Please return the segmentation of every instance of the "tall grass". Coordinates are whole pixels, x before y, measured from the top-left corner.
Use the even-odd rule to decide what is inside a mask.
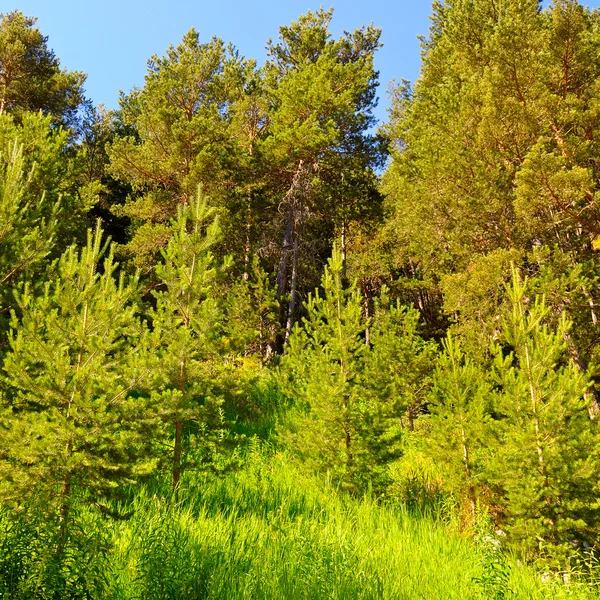
[[[558,577],[544,583],[537,572],[498,552],[493,544],[476,543],[451,522],[433,514],[414,514],[398,506],[381,506],[367,498],[357,501],[303,474],[282,456],[267,458],[257,452],[243,470],[218,477],[189,476],[176,499],[158,485],[141,492],[121,511],[134,513],[130,520],[100,519],[92,509],[80,509],[80,530],[74,533],[67,558],[58,570],[47,567],[53,544],[34,529],[21,529],[13,515],[0,515],[0,591],[1,599],[50,598],[98,598],[114,600],[282,599],[389,599],[400,600],[475,599],[498,600],[506,598],[541,599],[589,599],[598,597],[591,586],[573,580],[568,586]]]
[[[336,599],[408,599],[591,598],[595,596],[589,587],[555,581],[543,584],[538,573],[475,545],[472,540],[462,537],[456,528],[429,515],[414,516],[399,507],[379,506],[368,499],[354,500],[339,494],[331,487],[304,477],[282,458],[269,461],[257,459],[249,468],[221,479],[190,479],[177,505],[157,494],[139,496],[135,502],[135,518],[116,527],[113,533],[115,542],[110,557],[114,572],[106,596],[114,600],[153,599]]]

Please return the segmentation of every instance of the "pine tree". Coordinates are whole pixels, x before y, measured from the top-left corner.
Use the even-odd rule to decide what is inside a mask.
[[[153,56],[149,59],[145,85],[120,99],[122,122],[132,130],[131,134],[109,143],[110,173],[119,180],[132,186],[134,192],[123,207],[115,207],[116,213],[132,219],[133,235],[127,247],[137,264],[149,270],[169,238],[169,220],[177,216],[178,206],[193,203],[198,184],[202,184],[216,206],[222,204],[235,176],[236,141],[231,127],[234,116],[233,106],[242,92],[245,73],[248,68],[232,46],[227,46],[218,37],[202,44],[198,32],[191,28],[176,47],[170,46],[164,57]]]
[[[306,255],[305,247],[321,246],[329,251],[330,240],[338,230],[345,230],[350,220],[369,210],[378,200],[372,173],[382,159],[381,148],[376,137],[367,130],[375,124],[372,112],[376,102],[377,74],[373,66],[374,54],[380,46],[380,30],[371,26],[344,33],[339,39],[332,39],[328,28],[334,11],[319,10],[305,14],[292,24],[280,28],[278,42],[268,44],[269,60],[266,66],[266,84],[270,106],[268,135],[263,145],[264,158],[278,176],[271,183],[283,219],[278,223],[282,238],[277,275],[278,297],[290,300],[282,312],[282,322],[286,324],[285,339],[289,338],[293,324],[297,317],[299,291],[304,277],[300,270],[313,272],[314,255]],[[305,238],[315,240],[315,244],[307,244]]]
[[[390,306],[387,297],[387,290],[383,289],[375,308],[375,313],[369,328],[369,353],[367,357],[367,372],[366,379],[373,394],[381,404],[389,403],[394,418],[399,420],[404,428],[414,429],[414,422],[423,411],[432,382],[433,367],[437,353],[437,344],[423,340],[419,333],[420,315],[417,310],[402,306],[397,302]]]
[[[157,304],[151,314],[156,358],[155,367],[159,386],[162,418],[173,428],[172,479],[174,489],[178,487],[186,462],[186,449],[195,439],[197,461],[209,461],[222,424],[221,401],[216,386],[222,342],[221,337],[223,315],[218,305],[217,280],[219,267],[211,250],[220,238],[219,225],[213,209],[209,208],[199,189],[195,201],[187,206],[180,206],[177,218],[172,221],[173,233],[165,249],[161,251],[163,261],[154,267],[160,287],[153,293]]]
[[[28,280],[33,287],[44,282],[46,267],[72,243],[74,238],[85,239],[86,213],[91,205],[88,187],[82,186],[77,189],[75,184],[78,174],[77,160],[68,152],[68,135],[66,131],[52,128],[52,119],[39,114],[23,113],[18,124],[11,114],[0,115],[0,349],[5,347],[11,308],[15,307],[13,291],[21,281]]]
[[[385,241],[394,247],[391,258],[400,270],[416,270],[423,291],[437,288],[444,293],[444,310],[456,318],[460,327],[475,329],[495,323],[498,303],[485,298],[487,286],[499,291],[510,276],[510,260],[528,266],[535,260],[528,252],[543,245],[557,248],[571,259],[571,266],[594,260],[591,241],[598,235],[597,146],[599,121],[594,102],[598,81],[598,15],[575,0],[558,0],[545,9],[538,0],[455,0],[434,2],[433,22],[429,38],[423,41],[423,68],[415,86],[405,84],[396,89],[389,128],[393,160],[383,179],[390,212]],[[591,313],[569,316],[586,319],[584,328],[590,328]],[[484,331],[479,341],[484,352],[488,331]],[[585,354],[585,347],[575,338],[578,353]],[[597,302],[596,291],[587,290],[591,302]]]
[[[361,437],[369,450],[370,460],[368,471],[371,478],[371,485],[374,491],[383,492],[390,482],[389,466],[404,455],[406,437],[421,428],[419,421],[424,414],[432,383],[432,377],[437,351],[437,344],[425,341],[419,336],[420,316],[417,310],[402,306],[397,302],[390,306],[384,289],[375,304],[375,310],[368,329],[368,340],[363,377],[363,397],[367,408],[363,413],[361,425]]]
[[[24,284],[16,297],[20,319],[14,310],[11,323],[10,348],[3,365],[2,432],[0,439],[0,496],[3,502],[16,506],[36,501],[46,502],[58,521],[57,556],[64,550],[72,520],[71,509],[75,495],[88,495],[98,502],[119,488],[152,471],[154,463],[148,452],[148,442],[153,438],[156,422],[147,402],[138,390],[149,375],[135,346],[143,334],[143,328],[137,316],[139,288],[137,278],[116,277],[117,265],[107,244],[102,242],[102,231],[99,226],[94,234],[89,233],[87,244],[80,252],[74,246],[67,250],[56,265],[52,276],[39,295],[34,294],[30,285]]]
[[[451,492],[467,501],[471,520],[475,517],[478,501],[484,501],[486,457],[489,452],[490,438],[492,430],[493,390],[484,370],[472,358],[465,354],[458,341],[449,336],[444,342],[444,351],[437,362],[429,406],[430,416],[427,420],[426,450],[437,464],[444,490]]]
[[[302,325],[295,328],[282,361],[282,370],[289,396],[296,399],[298,411],[290,439],[300,454],[322,469],[330,469],[334,477],[351,487],[355,486],[365,450],[360,438],[360,423],[365,405],[363,400],[361,381],[364,358],[367,348],[362,337],[365,327],[360,296],[356,288],[345,289],[342,282],[342,256],[336,248],[322,279],[323,295],[317,291],[310,295],[306,307],[307,315]]]
[[[12,285],[24,274],[29,273],[45,259],[53,248],[55,235],[58,227],[57,214],[60,206],[58,202],[47,205],[45,195],[33,199],[27,194],[30,180],[24,173],[23,149],[15,139],[6,149],[7,154],[0,155],[0,165],[1,171],[0,182],[0,283],[4,292],[0,298],[0,311],[5,312],[12,302]]]
[[[526,296],[526,283],[521,283],[516,272],[509,293],[511,305],[503,322],[501,342],[510,350],[506,355],[499,346],[496,350],[496,375],[500,389],[497,410],[502,417],[498,424],[500,436],[497,443],[497,456],[493,471],[501,492],[496,501],[502,508],[502,524],[515,544],[530,556],[538,550],[547,555],[555,554],[559,558],[585,543],[594,544],[600,524],[600,504],[598,500],[598,470],[599,466],[597,422],[589,418],[589,402],[585,393],[589,384],[586,376],[574,365],[567,352],[565,336],[571,324],[563,317],[554,331],[546,325],[548,309],[542,296],[532,301]]]
[[[52,117],[53,122],[72,128],[76,125],[78,108],[83,101],[83,84],[86,76],[80,72],[69,72],[60,68],[59,60],[47,46],[48,39],[35,26],[36,19],[24,16],[19,10],[8,13],[0,13],[0,115],[8,111],[20,119],[25,112],[41,112]]]

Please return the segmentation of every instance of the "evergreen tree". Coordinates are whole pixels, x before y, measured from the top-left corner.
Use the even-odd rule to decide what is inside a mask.
[[[261,266],[257,256],[252,260],[247,279],[243,277],[229,285],[225,285],[223,302],[225,307],[224,333],[227,339],[227,344],[230,353],[245,356],[254,355],[259,356],[264,363],[268,363],[273,357],[273,352],[280,329],[277,295],[276,290],[272,284],[268,273]]]
[[[297,415],[289,438],[300,455],[319,468],[331,470],[333,476],[351,487],[356,486],[358,473],[363,463],[365,449],[360,437],[362,413],[366,407],[363,397],[362,379],[363,363],[367,348],[362,337],[365,327],[360,296],[355,288],[345,289],[342,282],[342,256],[336,248],[322,279],[323,295],[317,291],[310,295],[307,304],[307,316],[302,324],[295,327],[282,362],[282,368],[288,394],[297,401]]]
[[[199,191],[194,203],[179,207],[177,218],[172,221],[173,233],[165,249],[161,251],[163,261],[155,266],[159,287],[153,294],[157,305],[151,314],[156,358],[156,370],[161,402],[161,416],[173,429],[172,479],[174,489],[178,487],[186,462],[186,450],[195,439],[198,460],[210,462],[214,446],[222,425],[221,402],[217,387],[223,316],[217,301],[217,277],[219,268],[211,250],[219,239],[219,226],[213,209],[208,208],[206,200]]]
[[[47,46],[48,39],[35,26],[36,19],[24,16],[19,10],[8,13],[0,13],[0,116],[5,112],[11,112],[19,120],[25,112],[41,112],[52,117],[53,122],[69,127],[74,128],[77,120],[77,111],[83,100],[83,84],[86,76],[80,72],[69,72],[60,68],[59,60]]]
[[[3,290],[8,292],[3,293],[0,305],[1,312],[6,312],[13,300],[10,286],[21,276],[33,270],[52,250],[57,227],[58,202],[44,207],[45,196],[26,199],[28,183],[24,170],[23,150],[16,139],[12,144],[6,147],[7,154],[0,156],[2,171],[0,179],[0,241],[1,245],[0,260],[0,281]]]
[[[287,340],[297,315],[298,296],[302,279],[299,272],[302,254],[308,259],[301,263],[306,272],[314,271],[314,253],[306,255],[305,248],[319,246],[327,252],[336,229],[344,231],[352,217],[357,218],[377,197],[371,172],[381,162],[381,149],[376,138],[367,131],[374,123],[372,111],[376,103],[377,74],[373,65],[374,55],[379,46],[380,30],[372,26],[345,33],[337,40],[330,39],[329,26],[333,12],[321,9],[315,12],[308,12],[291,25],[280,28],[278,42],[267,45],[270,58],[265,69],[269,102],[269,133],[263,148],[267,162],[275,168],[277,179],[273,183],[283,220],[279,225],[282,237],[277,277],[278,294],[281,300],[289,290],[289,302],[284,314]],[[309,245],[304,238],[316,240]],[[347,248],[343,239],[342,252]]]
[[[206,191],[217,204],[221,203],[235,173],[235,142],[231,128],[234,104],[242,91],[246,66],[235,50],[216,37],[205,43],[200,42],[199,33],[192,28],[177,47],[169,47],[164,57],[153,56],[149,60],[144,87],[120,98],[123,124],[133,129],[132,133],[109,144],[110,172],[116,178],[131,185],[134,191],[124,207],[115,207],[116,213],[130,218],[133,223],[133,235],[127,247],[138,265],[149,268],[169,238],[169,220],[177,215],[178,206],[193,203],[198,184],[203,184]]]
[[[68,136],[64,130],[52,129],[51,118],[38,114],[22,113],[20,124],[16,122],[11,114],[0,115],[0,316],[3,323],[9,317],[10,307],[14,305],[13,290],[20,280],[27,279],[33,283],[41,280],[41,275],[52,259],[57,258],[72,241],[74,237],[79,237],[85,225],[85,215],[91,204],[88,187],[75,188],[78,171],[76,160],[67,154]],[[0,325],[0,346],[5,344],[6,323]]]
[[[419,334],[420,315],[417,310],[396,304],[389,306],[384,290],[375,305],[375,312],[368,328],[368,345],[363,376],[363,397],[368,409],[364,411],[361,427],[361,436],[369,450],[371,461],[369,468],[373,490],[383,492],[390,483],[390,465],[402,457],[406,447],[407,437],[420,430],[419,420],[427,411],[427,403],[432,384],[432,377],[437,355],[437,343],[424,341]]]
[[[444,351],[439,358],[434,375],[434,384],[430,399],[426,449],[438,466],[438,471],[441,475],[443,489],[467,500],[471,520],[475,517],[478,502],[485,500],[485,469],[488,465],[486,460],[490,450],[490,437],[493,427],[491,418],[494,405],[492,387],[481,367],[461,349],[459,343],[450,336],[444,342]]]
[[[593,99],[598,83],[598,14],[581,6],[576,0],[558,0],[544,9],[537,0],[518,1],[456,0],[435,2],[430,35],[423,43],[423,69],[414,87],[404,84],[395,90],[389,131],[394,159],[383,180],[391,214],[384,239],[394,247],[392,258],[398,269],[416,272],[423,291],[444,291],[444,309],[458,319],[459,326],[476,331],[484,321],[489,329],[479,339],[480,348],[485,349],[487,334],[493,331],[498,302],[485,300],[486,285],[500,291],[510,276],[509,263],[515,261],[526,266],[536,259],[526,256],[534,248],[555,246],[571,260],[571,266],[593,260],[592,241],[597,235],[598,210],[596,153],[598,116]],[[585,320],[588,330],[593,317],[590,312],[569,316]],[[580,340],[574,339],[578,352],[585,353]],[[588,292],[590,302],[596,302],[596,290]],[[578,322],[573,332],[583,329]]]
[[[414,429],[414,421],[423,411],[432,381],[433,368],[437,355],[437,344],[423,340],[419,334],[420,315],[417,310],[402,306],[397,302],[391,306],[387,306],[387,292],[384,288],[369,329],[369,349],[366,380],[378,402],[393,405],[392,414],[410,429]]]
[[[30,285],[25,284],[16,296],[20,319],[14,311],[11,323],[10,348],[4,360],[4,389],[2,395],[2,434],[0,438],[0,496],[3,502],[15,506],[43,500],[59,524],[56,554],[60,555],[66,543],[71,521],[71,509],[75,495],[89,494],[97,503],[120,487],[152,471],[154,463],[147,451],[156,424],[146,400],[137,393],[148,373],[140,359],[137,343],[144,331],[137,316],[138,279],[114,278],[117,266],[107,244],[102,244],[102,230],[98,227],[95,233],[89,233],[87,245],[79,252],[74,246],[67,250],[56,265],[53,275],[39,295],[34,294]]]
[[[515,272],[509,294],[511,304],[502,326],[502,342],[511,350],[505,355],[499,346],[496,351],[496,377],[501,388],[497,409],[501,416],[496,460],[493,466],[495,480],[501,491],[496,501],[502,509],[502,527],[506,529],[512,541],[531,557],[540,549],[545,556],[555,554],[560,558],[585,543],[594,544],[600,523],[597,474],[599,466],[597,422],[588,417],[589,401],[584,394],[589,382],[568,356],[565,339],[570,323],[563,317],[554,331],[544,324],[549,312],[542,297],[531,302],[525,294],[526,287]]]

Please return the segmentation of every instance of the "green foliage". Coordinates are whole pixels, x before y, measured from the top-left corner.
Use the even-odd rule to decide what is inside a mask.
[[[223,315],[218,305],[216,291],[218,267],[211,250],[219,238],[218,222],[199,189],[196,199],[192,204],[179,207],[178,216],[172,223],[172,234],[166,248],[162,250],[163,262],[157,264],[155,269],[159,287],[154,293],[155,307],[151,313],[153,341],[150,348],[156,387],[154,393],[161,405],[160,411],[162,418],[174,428],[173,467],[173,485],[177,486],[185,463],[184,446],[195,441],[203,441],[203,451],[198,458],[202,462],[210,462],[222,418],[220,407],[221,402],[216,386],[222,349],[221,336]]]
[[[557,0],[546,9],[536,0],[442,0],[434,2],[431,35],[423,41],[423,68],[418,82],[393,89],[391,121],[384,129],[393,155],[380,187],[387,196],[384,216],[376,171],[385,155],[381,137],[372,133],[378,76],[373,66],[381,31],[372,25],[331,37],[332,9],[309,12],[281,30],[262,69],[216,37],[203,44],[194,28],[163,56],[150,58],[144,87],[122,97],[117,113],[86,105],[85,122],[75,132],[83,75],[64,72],[39,31],[18,10],[0,17],[0,317],[11,317],[0,333],[0,596],[19,598],[588,598],[576,572],[583,563],[592,582],[599,530],[598,392],[591,379],[600,364],[598,325],[599,163],[600,15],[571,0]],[[148,278],[121,272],[100,227],[84,241],[82,233],[91,214],[105,216],[126,253]],[[571,583],[542,583],[503,550],[571,574]],[[291,461],[264,455],[266,443],[294,452]]]
[[[130,184],[135,192],[123,207],[116,207],[115,211],[132,219],[135,228],[127,248],[139,266],[151,267],[152,261],[168,239],[168,221],[177,215],[178,205],[192,203],[199,184],[203,184],[207,193],[218,203],[230,178],[235,161],[235,141],[230,127],[233,116],[231,106],[241,93],[246,65],[234,49],[215,37],[208,42],[201,43],[197,32],[192,28],[177,47],[170,46],[165,57],[152,56],[148,62],[145,86],[120,99],[123,123],[133,129],[133,134],[116,139],[109,144],[110,172],[118,179]]]
[[[70,537],[59,562],[55,555],[57,536],[56,523],[49,519],[44,507],[38,506],[26,511],[0,510],[0,597],[15,600],[52,600],[58,597],[88,600],[104,597],[110,566],[106,559],[108,536],[105,524],[96,511],[79,506],[73,508],[77,528]]]
[[[0,225],[2,249],[0,256],[0,276],[3,289],[10,290],[10,284],[15,282],[19,277],[32,272],[48,255],[53,247],[57,224],[58,204],[45,205],[45,196],[34,198],[27,198],[28,184],[24,171],[24,162],[22,150],[15,139],[13,145],[7,145],[6,154],[0,156],[3,169],[0,184]],[[11,293],[4,293],[1,307],[4,313],[12,301]]]
[[[49,259],[57,257],[81,230],[85,212],[90,208],[84,198],[85,190],[78,194],[73,188],[76,170],[75,162],[65,154],[69,138],[65,131],[51,129],[51,118],[36,114],[24,113],[18,125],[10,114],[0,115],[0,281],[2,285],[0,295],[0,311],[5,319],[13,302],[13,291],[19,280],[35,281],[48,265]]]
[[[278,43],[269,42],[268,49],[271,60],[267,67],[268,83],[272,79],[270,92],[272,105],[270,135],[266,143],[271,152],[293,165],[302,160],[307,163],[322,162],[325,168],[342,145],[347,152],[360,150],[355,158],[365,161],[370,159],[369,150],[374,151],[374,139],[365,132],[373,122],[372,111],[377,83],[377,75],[373,67],[374,53],[379,46],[380,30],[372,26],[362,28],[352,33],[347,32],[337,40],[331,40],[328,29],[333,10],[320,9],[315,12],[308,12],[289,26],[280,27]]]
[[[453,313],[458,309],[473,328],[490,327],[497,313],[495,301],[489,302],[481,289],[472,299],[462,292],[462,285],[489,282],[496,290],[507,273],[495,278],[503,254],[526,265],[531,247],[554,246],[569,254],[573,265],[590,259],[590,240],[598,235],[596,222],[598,210],[596,149],[599,121],[595,99],[598,82],[598,13],[585,8],[574,0],[561,0],[542,10],[537,0],[522,2],[479,0],[435,3],[430,37],[423,41],[423,70],[414,87],[405,84],[395,89],[391,121],[386,130],[392,143],[393,161],[383,179],[390,215],[386,228],[396,265],[418,264],[427,282],[443,287],[445,308]],[[577,338],[574,345],[583,351]]]
[[[502,520],[510,538],[531,556],[537,548],[547,555],[556,555],[558,560],[583,544],[593,544],[596,539],[599,525],[598,483],[596,475],[598,467],[597,422],[589,418],[590,400],[585,394],[589,384],[585,375],[581,373],[568,357],[565,338],[570,326],[563,316],[554,331],[544,323],[548,310],[542,297],[532,301],[525,296],[525,287],[515,273],[509,293],[511,306],[503,322],[501,341],[511,350],[507,353],[497,347],[495,365],[500,392],[497,409],[502,416],[498,423],[499,437],[493,469],[494,478],[502,491],[497,501],[502,508]]]
[[[379,493],[386,487],[388,464],[401,455],[401,439],[403,426],[414,427],[414,421],[422,408],[428,387],[435,345],[424,342],[417,333],[418,312],[397,306],[387,310],[382,307],[372,322],[364,319],[362,298],[355,286],[344,288],[342,278],[342,256],[336,249],[322,279],[323,294],[317,291],[308,298],[306,319],[295,329],[281,364],[287,394],[296,401],[296,411],[289,439],[298,453],[316,467],[330,471],[333,477],[358,490],[365,490],[370,486]],[[371,342],[366,343],[367,328]]]
[[[344,289],[342,282],[342,261],[340,251],[335,251],[322,279],[323,295],[317,291],[308,298],[306,318],[302,325],[295,328],[282,363],[284,377],[288,378],[287,388],[291,397],[301,401],[292,437],[295,448],[303,455],[317,461],[321,466],[331,470],[335,478],[351,483],[363,460],[361,456],[365,450],[359,434],[360,422],[366,406],[363,401],[361,381],[363,362],[367,347],[362,336],[365,330],[359,293],[354,288]]]
[[[83,100],[83,84],[86,76],[80,72],[68,72],[60,68],[59,62],[54,54],[47,46],[47,38],[34,26],[37,19],[24,16],[20,11],[0,14],[0,116],[5,112],[13,113],[19,121],[28,112],[41,112],[52,117],[52,122],[73,127],[76,123],[76,113]]]
[[[137,317],[139,288],[136,278],[114,277],[117,266],[102,239],[101,228],[89,233],[87,246],[81,250],[71,246],[57,263],[52,277],[37,296],[26,283],[16,296],[20,317],[13,311],[9,351],[4,359],[0,453],[0,499],[14,508],[44,501],[49,515],[59,523],[60,532],[56,554],[61,555],[71,522],[69,512],[73,494],[90,493],[97,502],[117,491],[119,487],[151,472],[154,462],[146,453],[156,423],[146,400],[136,392],[148,375],[144,365],[138,363],[139,351],[134,342],[145,333]]]
[[[399,420],[402,426],[414,430],[414,422],[424,409],[432,382],[433,366],[437,357],[437,344],[425,341],[420,335],[420,314],[417,310],[396,304],[386,307],[387,300],[382,289],[382,297],[375,308],[375,314],[369,326],[369,349],[364,382],[368,382],[367,391],[371,390],[373,403],[385,409],[388,419]]]
[[[223,301],[226,307],[224,329],[226,345],[231,352],[246,356],[255,355],[260,357],[266,364],[273,358],[273,349],[280,331],[279,318],[279,303],[277,299],[277,292],[270,280],[270,276],[261,266],[257,257],[253,258],[247,278],[241,278],[226,289]]]
[[[430,414],[426,422],[426,451],[439,466],[438,474],[443,478],[443,489],[453,494],[467,502],[470,520],[474,518],[478,501],[485,497],[485,474],[486,460],[489,450],[490,423],[494,394],[485,372],[473,359],[466,355],[455,338],[449,337],[444,342],[444,351],[437,362],[430,402]]]
[[[502,600],[515,596],[510,587],[511,564],[507,562],[501,547],[503,543],[493,531],[493,524],[488,513],[480,510],[477,515],[477,535],[476,539],[481,556],[482,573],[472,581],[482,586],[485,596],[491,600]]]

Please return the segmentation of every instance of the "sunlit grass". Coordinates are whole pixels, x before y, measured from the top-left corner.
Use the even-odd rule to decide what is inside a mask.
[[[486,554],[452,526],[432,517],[411,515],[400,507],[380,506],[367,499],[353,500],[337,493],[332,487],[314,483],[281,459],[260,461],[245,471],[218,479],[189,479],[176,504],[170,499],[146,493],[135,500],[135,517],[114,527],[114,545],[109,557],[114,573],[106,596],[117,600],[181,598],[248,599],[397,599],[596,598],[588,586],[566,585],[559,579],[543,584],[539,573],[510,559],[502,559],[508,582],[494,576],[494,570],[485,569]]]

